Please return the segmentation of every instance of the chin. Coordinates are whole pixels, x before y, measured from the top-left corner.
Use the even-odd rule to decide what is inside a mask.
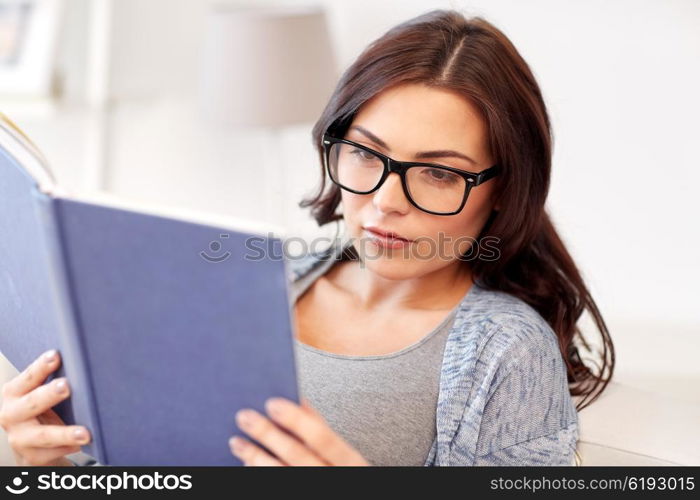
[[[403,280],[417,277],[421,273],[417,273],[414,266],[398,259],[379,258],[373,257],[373,258],[365,260],[362,265],[376,275],[388,280]]]

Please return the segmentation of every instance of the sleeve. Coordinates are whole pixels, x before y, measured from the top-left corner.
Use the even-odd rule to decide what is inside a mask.
[[[488,452],[477,457],[474,465],[481,466],[575,466],[575,445],[577,438],[577,425],[572,423],[552,433]]]
[[[73,454],[67,455],[66,454],[66,458],[76,466],[103,466],[103,464],[99,463],[95,458],[81,451]]]
[[[496,371],[496,375],[491,381],[483,411],[474,458],[474,465],[508,466],[566,466],[575,464],[575,453],[578,436],[578,416],[569,390],[565,365],[554,337],[549,337],[550,342],[533,343],[525,342],[516,348],[517,355],[508,356],[509,361]]]

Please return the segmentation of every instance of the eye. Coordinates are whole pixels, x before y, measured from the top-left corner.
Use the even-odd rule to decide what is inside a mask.
[[[433,168],[427,168],[422,171],[424,175],[428,177],[429,180],[439,183],[447,184],[456,183],[461,178],[453,173],[445,170]]]
[[[364,150],[357,148],[353,150],[350,153],[358,157],[363,160],[372,160],[378,158],[374,155]]]

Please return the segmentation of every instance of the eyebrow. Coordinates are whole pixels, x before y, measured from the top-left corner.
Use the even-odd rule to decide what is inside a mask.
[[[450,157],[459,158],[466,160],[472,164],[477,166],[477,162],[465,154],[452,150],[436,150],[430,151],[419,152],[414,156],[419,159],[444,158]],[[375,135],[366,129],[358,125],[352,125],[349,130],[356,130],[364,135],[372,141],[389,151],[391,151],[385,142]]]

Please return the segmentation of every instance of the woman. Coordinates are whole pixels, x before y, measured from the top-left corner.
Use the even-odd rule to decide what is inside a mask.
[[[318,194],[302,202],[320,225],[343,220],[350,240],[292,263],[301,405],[275,397],[267,401],[267,416],[245,408],[236,414],[236,422],[246,436],[233,437],[231,451],[247,465],[572,465],[579,431],[576,410],[587,406],[606,388],[614,365],[613,345],[602,317],[544,209],[549,184],[552,142],[548,116],[538,85],[524,60],[501,32],[481,18],[466,19],[456,11],[436,10],[394,27],[368,47],[345,72],[312,133],[328,183],[323,179]],[[5,386],[1,420],[20,464],[72,464],[64,455],[79,451],[80,441],[69,432],[81,426],[63,427],[49,408],[69,395],[40,384],[59,363],[56,354],[50,364],[39,360]],[[601,334],[603,350],[596,370],[583,363],[579,351],[589,348],[576,324],[584,310],[589,310]]]

